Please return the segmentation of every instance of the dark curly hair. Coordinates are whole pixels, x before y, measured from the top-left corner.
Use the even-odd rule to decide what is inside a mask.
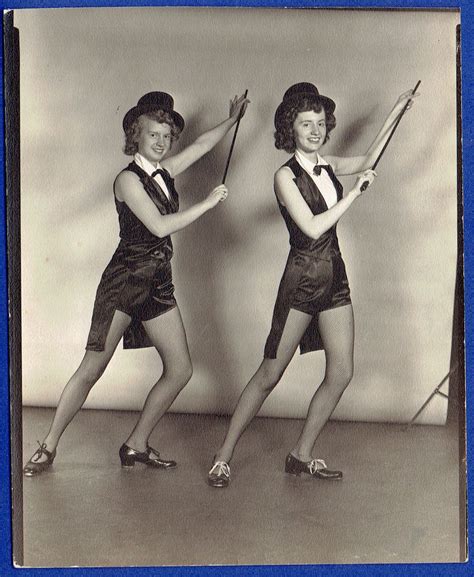
[[[296,146],[294,135],[293,126],[297,116],[301,112],[313,111],[319,113],[324,109],[326,113],[326,136],[323,144],[329,140],[329,133],[336,127],[336,119],[333,113],[328,113],[320,99],[303,96],[291,102],[280,116],[274,134],[276,148],[291,153],[295,152]]]
[[[144,114],[138,117],[125,131],[125,144],[123,150],[126,155],[133,155],[138,152],[138,143],[143,126],[143,119],[146,118],[161,123],[168,124],[171,129],[171,143],[175,142],[179,138],[180,130],[173,121],[173,120],[170,114],[161,110],[157,110],[157,111]]]

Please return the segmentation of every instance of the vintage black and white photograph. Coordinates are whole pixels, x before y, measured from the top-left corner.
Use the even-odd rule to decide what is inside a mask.
[[[460,16],[457,10],[357,10],[202,7],[131,7],[127,8],[26,9],[6,13],[8,230],[13,469],[13,555],[17,567],[132,567],[159,566],[459,563],[466,560],[466,540],[462,196],[460,146]]]

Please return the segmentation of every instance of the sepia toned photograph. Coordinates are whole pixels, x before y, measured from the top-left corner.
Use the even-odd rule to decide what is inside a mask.
[[[467,560],[466,491],[460,45],[461,31],[459,10],[357,10],[202,7],[133,7],[117,8],[23,9],[5,12],[7,222],[12,470],[12,537],[14,566],[35,568],[462,563]]]

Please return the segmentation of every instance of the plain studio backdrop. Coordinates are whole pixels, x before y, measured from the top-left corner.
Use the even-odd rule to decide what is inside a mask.
[[[113,178],[131,160],[123,154],[122,117],[146,91],[170,91],[187,125],[176,148],[180,149],[228,115],[228,99],[248,88],[251,104],[241,123],[227,181],[229,199],[175,236],[174,281],[194,364],[194,377],[171,408],[178,412],[230,413],[243,387],[261,361],[278,285],[288,252],[287,232],[273,196],[273,173],[289,156],[273,147],[273,114],[288,86],[307,80],[336,101],[337,126],[322,154],[355,155],[364,153],[400,93],[422,81],[416,105],[403,119],[377,170],[379,175],[371,189],[357,201],[339,223],[339,238],[350,281],[356,322],[355,376],[333,416],[337,418],[372,421],[407,421],[449,370],[457,245],[455,28],[459,21],[458,12],[303,10],[298,9],[161,8],[16,10],[14,23],[20,30],[21,68],[21,229],[23,399],[26,405],[55,406],[63,387],[83,356],[97,284],[118,242],[118,224],[112,192]],[[161,372],[161,363],[154,349],[125,351],[120,347],[88,399],[86,408],[140,409],[147,392]],[[298,354],[260,414],[300,418],[324,374],[324,353]],[[221,180],[232,134],[175,181],[184,208],[203,198]],[[424,422],[443,423],[446,415],[446,400],[437,396],[424,414]],[[351,186],[355,178],[343,178],[344,186]]]

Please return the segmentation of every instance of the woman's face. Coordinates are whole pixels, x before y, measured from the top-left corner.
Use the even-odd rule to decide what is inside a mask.
[[[321,112],[309,111],[299,112],[294,122],[293,127],[296,148],[303,152],[310,153],[317,152],[325,141],[327,132],[326,123],[326,115],[323,108]]]
[[[138,142],[138,152],[150,162],[155,165],[164,157],[171,147],[171,127],[165,123],[160,123],[143,116],[140,120],[141,127],[140,136]]]

